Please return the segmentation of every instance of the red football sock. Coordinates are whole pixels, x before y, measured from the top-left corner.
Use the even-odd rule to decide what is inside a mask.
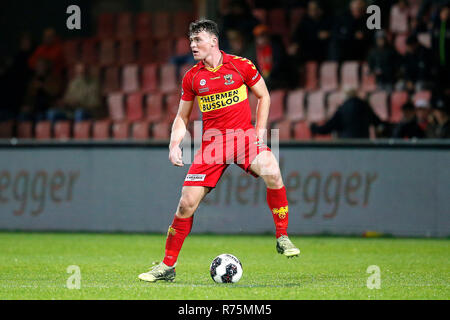
[[[192,227],[193,221],[193,216],[189,218],[179,218],[175,216],[171,225],[168,230],[166,242],[165,252],[165,256],[163,262],[169,266],[173,266],[176,262],[184,241],[187,236],[190,232]]]
[[[267,202],[270,209],[271,209],[276,229],[276,238],[278,238],[282,235],[287,235],[288,221],[288,204],[285,186],[279,189],[271,189],[267,188]]]

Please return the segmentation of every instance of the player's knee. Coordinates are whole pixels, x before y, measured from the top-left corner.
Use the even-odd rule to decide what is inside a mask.
[[[194,212],[197,204],[196,203],[194,199],[188,195],[183,195],[180,200],[178,208],[177,215],[183,218],[187,218],[191,216]]]
[[[283,187],[283,182],[281,174],[278,171],[278,174],[270,174],[263,177],[267,187],[271,189],[279,189]]]

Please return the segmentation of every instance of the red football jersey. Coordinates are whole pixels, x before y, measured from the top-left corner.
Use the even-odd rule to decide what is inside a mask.
[[[213,129],[217,129],[224,133],[228,129],[241,129],[246,130],[252,127],[251,118],[251,110],[248,98],[248,87],[252,87],[260,80],[261,76],[257,69],[251,61],[245,58],[227,54],[221,50],[223,57],[222,64],[215,68],[208,68],[201,62],[198,63],[187,72],[184,77],[182,83],[182,94],[181,99],[185,101],[192,101],[197,97],[198,101],[198,105],[202,113],[203,125],[203,130]]]

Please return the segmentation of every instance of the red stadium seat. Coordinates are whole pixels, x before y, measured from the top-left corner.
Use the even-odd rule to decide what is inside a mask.
[[[143,98],[141,93],[132,93],[127,96],[126,101],[126,107],[127,119],[130,121],[135,121],[140,120],[144,117],[143,104]]]
[[[185,63],[187,64],[183,64],[180,69],[179,72],[178,82],[181,84],[183,78],[186,73],[191,69],[193,65],[189,63]]]
[[[388,117],[388,103],[387,105],[388,94],[384,91],[379,91],[372,93],[369,97],[369,103],[374,111],[382,121],[387,121]]]
[[[154,19],[153,24],[153,36],[158,39],[166,39],[170,36],[171,32],[171,14],[168,12],[156,12],[153,16]]]
[[[117,121],[119,122],[114,122],[112,125],[112,135],[114,139],[119,140],[124,140],[129,138],[129,136],[130,124],[126,121]]]
[[[66,120],[62,120],[64,121],[59,121],[54,124],[54,138],[62,140],[67,140],[71,138],[71,122]]]
[[[168,121],[173,121],[178,111],[180,99],[180,94],[177,92],[169,94],[166,97],[166,119],[168,119]]]
[[[347,61],[342,64],[341,71],[341,88],[345,90],[350,89],[355,89],[359,88],[359,63],[356,61]]]
[[[190,53],[191,52],[190,47],[190,42],[188,38],[186,37],[181,37],[176,40],[176,47],[175,54],[178,55],[185,55]]]
[[[155,139],[169,139],[170,135],[170,126],[171,126],[170,122],[166,121],[162,121],[162,122],[155,123],[152,128],[152,137]]]
[[[136,22],[135,29],[135,34],[138,39],[145,39],[151,37],[152,33],[152,16],[150,12],[142,12],[137,14],[135,18]]]
[[[306,90],[311,91],[316,90],[318,86],[318,63],[314,61],[308,61],[305,65],[305,85],[304,85]]]
[[[132,138],[136,140],[146,140],[150,138],[149,122],[145,121],[140,121],[138,122],[134,122],[132,126]]]
[[[111,13],[101,13],[98,18],[98,26],[97,33],[100,39],[107,39],[114,38],[116,29],[116,23],[115,19],[116,19],[115,15]]]
[[[342,91],[335,91],[337,92],[330,93],[327,98],[327,107],[326,118],[328,119],[332,117],[338,108],[342,105],[345,100],[345,93]]]
[[[94,122],[93,131],[93,139],[96,140],[101,140],[110,139],[111,135],[111,121],[109,120],[99,120]]]
[[[402,118],[402,107],[407,101],[408,103],[409,97],[408,92],[404,91],[394,91],[391,95],[390,103],[391,105],[391,111],[390,122],[395,122],[393,123],[399,122]]]
[[[43,140],[50,139],[52,138],[51,133],[51,122],[49,121],[41,121],[37,123],[35,127],[35,138],[39,140]]]
[[[157,90],[158,90],[159,85],[158,84],[158,68],[157,64],[148,64],[150,65],[146,65],[143,67],[142,76],[142,85],[141,89],[146,92],[153,92]]]
[[[390,21],[389,28],[392,33],[405,33],[409,31],[408,18],[409,13],[407,8],[402,9],[398,4],[394,4],[391,8],[390,15]]]
[[[406,51],[406,45],[407,35],[405,34],[397,34],[394,41],[394,46],[397,52],[401,55],[405,55]]]
[[[192,20],[193,22],[193,15],[189,12],[177,12],[174,14],[173,25],[173,33],[172,33],[174,37],[182,37],[186,38],[187,37],[189,25]]]
[[[108,39],[100,42],[99,61],[100,65],[103,66],[109,66],[114,64],[116,60],[116,43],[114,40]]]
[[[98,58],[98,41],[94,38],[90,38],[83,40],[81,50],[81,59],[83,63],[90,65],[97,64]]]
[[[68,65],[72,65],[75,64],[80,61],[80,41],[78,40],[68,40],[64,42],[64,53],[65,61]]]
[[[121,88],[120,87],[119,68],[115,67],[109,67],[105,69],[103,85],[102,84],[103,89],[103,93],[107,94],[113,92],[117,91]]]
[[[338,66],[337,62],[332,61],[328,61],[321,64],[320,69],[320,86],[321,90],[328,91],[333,91],[337,89],[338,87]]]
[[[269,10],[268,15],[268,25],[272,33],[275,34],[281,35],[285,35],[289,34],[289,27],[287,23],[287,17],[284,8],[277,8]]]
[[[317,91],[310,93],[307,97],[307,120],[310,122],[318,122],[322,121],[326,118],[325,109],[325,95],[324,91]]]
[[[309,125],[306,121],[298,121],[294,126],[294,136],[295,140],[311,140],[312,137]]]
[[[10,120],[8,121],[6,121],[0,122],[0,139],[9,138],[13,137],[14,120]]]
[[[305,94],[303,90],[299,89],[298,89],[294,91],[290,91],[287,95],[287,118],[292,121],[304,120],[305,118],[304,105]]]
[[[33,138],[33,123],[30,121],[25,121],[23,122],[18,122],[17,127],[17,137],[21,139],[29,139]]]
[[[282,141],[286,141],[291,140],[291,134],[292,122],[289,120],[284,120],[280,122],[279,122],[275,125],[273,129],[278,129],[279,131],[279,140]]]
[[[107,96],[107,102],[109,114],[110,118],[115,121],[123,120],[125,119],[125,115],[123,101],[124,97],[122,93],[112,93]]]
[[[274,90],[270,92],[271,100],[271,104],[269,116],[268,118],[270,122],[275,121],[277,121],[283,118],[285,113],[284,100],[286,95],[286,91],[282,90]]]
[[[118,54],[118,61],[120,65],[123,65],[132,63],[136,60],[135,53],[135,41],[132,39],[125,39],[120,41],[119,45]]]
[[[123,12],[118,14],[117,19],[117,30],[116,35],[118,39],[127,39],[133,37],[134,30],[133,25],[133,20],[134,18],[132,13],[128,12]]]
[[[74,139],[79,140],[89,140],[91,136],[91,132],[92,122],[90,121],[78,121],[80,122],[75,122],[73,128],[73,135]]]
[[[153,94],[147,95],[145,99],[145,119],[151,122],[155,122],[161,120],[163,116],[163,95],[160,93],[155,93]]]
[[[122,91],[126,93],[134,92],[138,90],[139,90],[139,67],[136,65],[127,65],[123,67],[122,72]]]
[[[145,64],[152,63],[156,61],[155,54],[154,42],[149,38],[145,38],[147,39],[140,39],[138,42],[138,49],[137,60],[140,65]]]
[[[176,66],[173,64],[165,64],[161,66],[160,71],[160,77],[161,81],[160,86],[160,91],[164,93],[170,93],[178,90],[178,84],[176,72]]]
[[[365,92],[371,92],[375,91],[377,87],[376,83],[376,79],[375,75],[371,74],[370,75],[370,70],[367,62],[362,63],[362,77],[361,90]]]
[[[156,61],[160,63],[166,63],[170,60],[168,59],[173,55],[174,49],[174,44],[173,39],[169,38],[165,39],[163,39],[156,42],[155,49],[155,51]]]

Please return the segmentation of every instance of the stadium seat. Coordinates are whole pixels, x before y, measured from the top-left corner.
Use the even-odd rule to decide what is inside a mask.
[[[162,12],[156,12],[153,16],[153,36],[158,39],[166,39],[170,36],[171,32],[171,14],[168,12],[164,12],[160,11]]]
[[[97,64],[98,58],[98,51],[97,49],[98,43],[97,39],[93,38],[89,38],[84,40],[83,39],[81,50],[81,61],[86,64],[91,65]]]
[[[298,121],[294,126],[294,136],[295,140],[311,140],[312,137],[308,122],[304,121]]]
[[[342,91],[337,91],[329,94],[327,98],[327,107],[326,118],[328,119],[332,117],[338,108],[342,105],[345,100],[345,93]]]
[[[174,52],[173,43],[173,39],[169,38],[165,39],[163,39],[156,42],[155,49],[155,51],[156,61],[160,63],[167,63]]]
[[[49,121],[41,121],[37,123],[35,127],[35,138],[39,140],[45,140],[50,139],[52,138],[51,131],[51,122]]]
[[[118,62],[121,66],[122,65],[133,63],[136,59],[135,58],[135,41],[132,39],[124,39],[119,42],[118,57]]]
[[[268,22],[268,11],[264,9],[260,8],[256,8],[252,10],[252,12],[253,16],[259,20],[262,24],[267,24]]]
[[[190,43],[189,39],[185,36],[186,37],[181,37],[176,40],[176,45],[175,54],[178,55],[185,55],[190,53],[191,52],[190,47]]]
[[[6,121],[0,122],[0,139],[10,138],[13,137],[14,122],[13,120],[10,120]]]
[[[397,52],[401,55],[405,55],[406,51],[406,45],[407,35],[405,34],[397,34],[394,41],[394,46]]]
[[[141,93],[132,93],[127,96],[126,101],[126,109],[127,119],[130,121],[135,121],[143,119],[144,115],[143,106],[143,98]]]
[[[388,103],[387,105],[388,94],[384,91],[378,91],[371,94],[370,93],[369,99],[369,103],[372,108],[381,120],[386,121],[387,121],[389,116],[388,113]]]
[[[356,61],[347,61],[342,64],[341,71],[341,87],[343,90],[352,89],[358,89],[359,87],[359,63]]]
[[[152,137],[155,139],[169,139],[170,135],[170,122],[166,121],[160,121],[162,122],[155,123],[152,127]]]
[[[94,122],[93,129],[93,139],[96,140],[101,140],[110,139],[111,135],[111,121],[109,120],[98,120]]]
[[[153,92],[157,90],[158,90],[159,85],[158,84],[158,68],[157,64],[148,64],[143,67],[142,74],[142,79],[141,84],[142,82],[141,90],[145,92]]]
[[[98,23],[97,34],[99,38],[104,39],[109,39],[114,38],[116,29],[115,21],[116,17],[113,13],[101,13],[98,18]]]
[[[160,80],[161,78],[160,88],[159,88],[162,93],[170,93],[178,90],[178,84],[176,72],[176,66],[173,64],[165,64],[161,66],[160,71]]]
[[[138,39],[146,39],[152,36],[152,16],[150,12],[142,12],[137,14],[135,18],[136,22],[135,27],[135,34]]]
[[[192,68],[193,65],[191,63],[187,63],[182,65],[179,71],[178,78],[178,82],[181,83],[184,76],[187,72],[188,71]]]
[[[137,44],[138,44],[137,55],[137,60],[140,65],[152,63],[156,61],[155,54],[154,46],[154,42],[149,38],[145,38],[147,39],[140,39]]]
[[[133,25],[133,20],[134,18],[132,13],[130,12],[122,12],[118,14],[117,19],[117,28],[116,37],[119,39],[128,39],[133,37],[134,30]]]
[[[161,120],[163,116],[163,95],[160,93],[154,93],[147,95],[145,98],[145,119],[151,122],[155,122]]]
[[[337,89],[338,87],[338,66],[337,62],[332,61],[328,61],[321,64],[320,69],[320,89],[326,91],[333,91]]]
[[[104,72],[104,78],[102,88],[104,94],[106,94],[117,91],[121,88],[120,87],[119,68],[115,67],[107,67]]]
[[[311,91],[316,90],[318,85],[318,63],[314,61],[307,61],[305,65],[305,82],[304,86],[306,90]]]
[[[308,122],[318,122],[322,121],[326,118],[325,109],[325,92],[323,91],[314,91],[316,92],[309,93],[306,100],[307,102],[307,118]]]
[[[284,120],[277,123],[275,125],[273,129],[278,129],[279,131],[279,140],[282,141],[287,141],[291,140],[291,134],[292,122],[288,119],[289,120]]]
[[[73,135],[74,139],[79,140],[89,140],[91,137],[91,132],[92,122],[90,121],[78,121],[80,122],[75,122],[73,128]]]
[[[179,12],[175,12],[173,20],[173,30],[172,35],[175,37],[182,37],[186,38],[188,31],[190,22],[193,21],[193,15],[189,12],[185,12],[181,11]]]
[[[57,139],[63,140],[67,140],[71,138],[71,121],[65,120],[61,120],[63,121],[57,121],[54,125],[54,138]]]
[[[408,17],[409,13],[407,8],[402,9],[398,4],[394,4],[391,8],[390,13],[390,22],[389,26],[390,32],[398,34],[399,33],[404,33],[408,32],[409,28],[408,23]]]
[[[169,94],[167,95],[166,96],[165,104],[166,108],[166,119],[168,119],[168,121],[173,121],[178,111],[180,99],[180,94],[177,92]]]
[[[305,94],[303,90],[299,89],[296,90],[292,91],[290,91],[287,95],[287,111],[286,118],[292,121],[304,120],[305,118],[304,104]]]
[[[293,34],[304,16],[306,12],[306,10],[305,9],[301,7],[296,7],[298,8],[293,8],[290,10],[289,11],[289,24],[290,34]]]
[[[107,96],[107,102],[109,114],[110,118],[115,121],[124,120],[125,118],[124,106],[124,102],[123,101],[124,97],[122,93],[112,93]]]
[[[33,123],[30,121],[24,121],[22,122],[18,122],[17,127],[17,137],[21,139],[29,139],[33,138]]]
[[[275,9],[270,9],[268,12],[268,22],[269,30],[270,28],[272,34],[282,35],[286,35],[289,34],[289,27],[287,23],[288,22],[286,14],[284,8],[273,8]]]
[[[138,90],[139,90],[139,69],[138,65],[130,64],[132,65],[127,65],[123,67],[122,72],[122,91],[126,93],[134,92]]]
[[[400,121],[402,117],[402,107],[407,101],[408,103],[409,97],[408,92],[404,91],[395,91],[391,94],[390,103],[391,107],[390,118],[390,122],[391,122],[395,123]]]
[[[116,43],[114,40],[108,39],[100,42],[99,61],[100,66],[110,66],[114,64],[116,60]]]
[[[124,140],[129,138],[129,134],[130,126],[129,122],[125,121],[116,121],[118,122],[113,122],[112,127],[112,137],[116,140]]]
[[[271,98],[271,102],[270,111],[268,119],[270,122],[277,121],[283,118],[285,113],[284,100],[286,95],[286,91],[284,90],[272,90],[270,94]]]
[[[64,42],[64,52],[65,62],[69,65],[73,65],[80,61],[80,41],[75,39],[73,40],[68,40]]]
[[[361,81],[361,90],[365,92],[372,92],[376,90],[377,88],[375,75],[371,74],[370,75],[370,71],[369,66],[367,62],[362,63],[362,69],[361,74],[362,72]]]
[[[150,122],[144,121],[137,121],[139,122],[134,122],[132,126],[132,138],[136,140],[146,140],[150,138],[149,123]]]

